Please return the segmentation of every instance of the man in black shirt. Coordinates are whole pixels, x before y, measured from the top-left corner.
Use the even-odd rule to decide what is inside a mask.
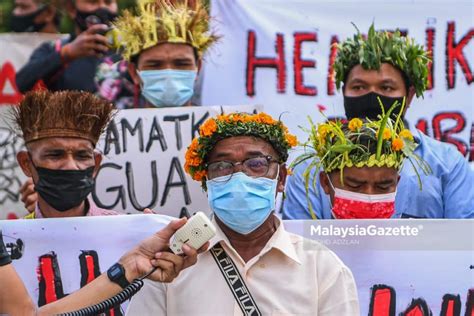
[[[35,50],[26,65],[17,73],[16,82],[19,90],[23,93],[32,89],[36,83],[41,81],[51,91],[66,90],[79,90],[91,92],[97,91],[94,79],[97,68],[102,62],[102,57],[108,53],[107,38],[102,34],[107,30],[110,23],[116,17],[118,9],[116,0],[67,0],[65,6],[69,16],[75,21],[75,32],[68,38],[51,42],[45,43]],[[121,57],[117,56],[115,62]]]

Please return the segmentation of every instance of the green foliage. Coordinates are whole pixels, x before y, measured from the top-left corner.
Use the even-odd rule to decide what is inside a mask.
[[[413,39],[402,35],[398,29],[394,33],[382,31],[377,33],[372,23],[366,39],[359,31],[350,40],[350,38],[338,45],[338,52],[334,66],[337,89],[345,79],[352,68],[359,64],[365,69],[372,70],[380,69],[381,63],[389,63],[404,72],[408,78],[410,85],[413,85],[417,96],[422,96],[427,87],[428,79],[428,64],[430,60],[427,53],[422,46],[415,43]]]

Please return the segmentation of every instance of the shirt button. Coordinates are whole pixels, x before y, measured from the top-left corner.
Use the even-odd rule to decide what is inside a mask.
[[[262,263],[258,266],[261,266],[259,267],[263,269],[266,268],[266,265],[263,263]]]

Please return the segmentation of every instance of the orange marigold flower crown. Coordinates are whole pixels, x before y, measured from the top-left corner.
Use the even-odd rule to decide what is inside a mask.
[[[194,180],[202,182],[204,187],[207,174],[206,165],[207,157],[218,141],[229,137],[240,136],[253,136],[261,138],[270,143],[279,155],[279,161],[282,163],[286,161],[288,157],[288,150],[297,145],[297,140],[295,136],[290,134],[286,126],[279,120],[275,120],[269,115],[265,113],[252,114],[233,112],[234,113],[219,115],[214,118],[210,118],[201,125],[199,132],[199,136],[193,139],[185,155],[185,170]]]

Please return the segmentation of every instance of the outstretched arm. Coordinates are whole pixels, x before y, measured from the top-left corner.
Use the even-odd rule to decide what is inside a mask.
[[[155,281],[162,282],[170,282],[179,275],[182,270],[196,263],[198,251],[186,245],[182,246],[185,256],[179,256],[166,251],[169,245],[169,240],[176,231],[186,223],[187,218],[171,221],[165,228],[144,240],[133,249],[120,258],[119,262],[125,268],[127,281],[131,282],[135,279],[143,276],[150,272],[153,268],[157,267],[156,271],[151,274],[148,278]],[[48,315],[67,312],[76,310],[99,303],[121,292],[122,288],[118,285],[110,281],[106,273],[104,273],[88,285],[60,300],[44,306],[40,308],[39,315]],[[209,246],[206,244],[200,250],[201,252]]]

